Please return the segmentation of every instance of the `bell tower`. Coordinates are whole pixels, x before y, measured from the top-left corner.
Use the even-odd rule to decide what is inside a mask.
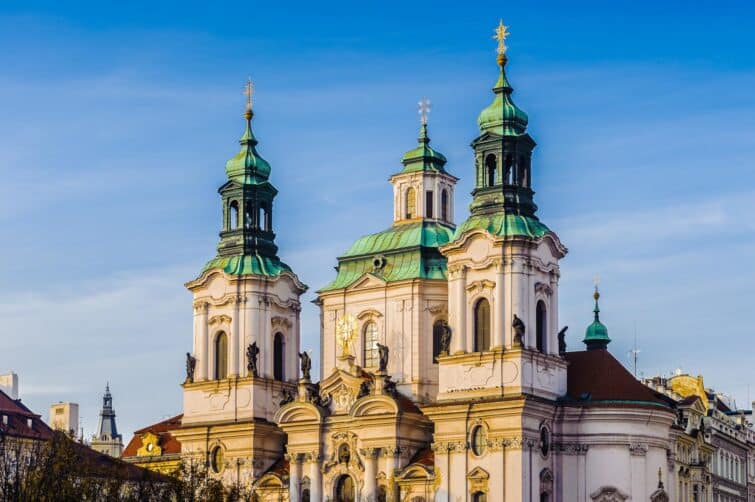
[[[449,294],[449,322],[452,332],[448,358],[440,358],[440,400],[468,391],[481,397],[528,392],[554,399],[565,391],[565,367],[558,352],[558,295],[559,261],[567,251],[555,234],[539,220],[531,182],[531,160],[535,142],[527,132],[528,116],[512,100],[513,89],[506,75],[506,44],[507,28],[501,24],[495,32],[499,42],[497,62],[500,75],[493,89],[494,101],[479,114],[478,121],[480,134],[472,143],[475,161],[475,183],[469,217],[456,229],[453,240],[440,249],[448,260]],[[488,370],[497,378],[483,378],[478,373]],[[542,366],[547,375],[535,379],[535,374]],[[478,385],[481,380],[487,382],[483,389]]]
[[[272,424],[272,419],[282,400],[296,389],[300,343],[300,297],[307,289],[288,265],[280,260],[273,230],[273,201],[277,191],[269,180],[271,165],[257,153],[257,141],[252,131],[252,84],[250,79],[245,90],[247,101],[244,116],[246,127],[240,141],[241,149],[225,166],[227,180],[219,189],[222,206],[222,220],[216,256],[207,263],[197,278],[185,284],[193,296],[194,318],[193,351],[187,355],[187,376],[183,384],[184,396],[182,426],[175,434],[185,454],[207,464],[213,473],[227,481],[242,482],[257,476],[275,462],[283,448],[283,432]]]

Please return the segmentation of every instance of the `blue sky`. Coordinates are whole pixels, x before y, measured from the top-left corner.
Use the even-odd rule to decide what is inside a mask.
[[[592,277],[601,276],[602,316],[610,331],[612,353],[625,362],[636,328],[642,374],[668,373],[676,368],[705,376],[707,384],[735,396],[745,408],[755,372],[752,362],[754,311],[748,292],[755,279],[755,93],[755,53],[751,49],[755,6],[745,2],[606,2],[474,3],[461,8],[457,2],[304,4],[176,2],[5,2],[0,9],[0,226],[5,237],[0,248],[0,315],[4,321],[0,369],[19,372],[23,401],[45,416],[52,401],[79,401],[86,434],[94,432],[104,382],[110,380],[119,424],[127,441],[134,429],[180,412],[184,354],[191,345],[191,297],[183,287],[214,254],[220,215],[217,187],[224,181],[223,163],[236,153],[243,128],[243,83],[250,74],[257,84],[255,128],[261,154],[273,165],[272,182],[279,188],[275,217],[281,256],[314,291],[332,279],[335,260],[358,236],[388,227],[392,214],[389,175],[398,170],[401,155],[416,143],[416,100],[425,95],[434,102],[429,127],[434,146],[449,158],[449,169],[459,178],[456,221],[464,219],[470,198],[472,158],[469,142],[477,135],[476,116],[489,102],[496,75],[492,31],[501,16],[510,27],[509,73],[517,104],[530,114],[530,132],[538,143],[533,168],[539,214],[571,250],[562,264],[560,319],[570,327],[568,345],[576,349],[591,318]],[[318,324],[311,292],[304,300],[304,345],[316,348]]]

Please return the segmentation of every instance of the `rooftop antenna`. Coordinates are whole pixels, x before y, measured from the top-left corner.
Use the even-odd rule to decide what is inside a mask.
[[[636,320],[634,323],[634,344],[632,349],[628,353],[628,355],[633,362],[634,374],[635,378],[637,378],[637,367],[638,355],[641,351],[637,346],[637,331]]]

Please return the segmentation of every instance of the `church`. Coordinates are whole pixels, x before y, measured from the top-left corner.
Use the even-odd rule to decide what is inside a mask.
[[[320,378],[311,375],[311,359],[300,347],[301,296],[309,289],[283,260],[275,241],[275,188],[270,180],[271,166],[260,154],[252,126],[253,116],[250,82],[240,152],[226,163],[227,180],[219,189],[223,217],[217,254],[186,286],[193,296],[193,351],[188,355],[182,414],[145,430],[132,449],[159,466],[162,436],[171,445],[169,461],[200,462],[229,486],[251,487],[258,501],[410,501],[414,502],[499,501],[676,501],[671,430],[677,417],[673,400],[636,380],[609,351],[608,329],[600,320],[598,290],[593,313],[586,312],[584,345],[567,352],[565,332],[558,319],[560,263],[569,250],[539,217],[532,182],[536,142],[527,132],[528,116],[512,99],[513,89],[506,74],[508,29],[502,23],[497,27],[497,74],[491,102],[478,116],[479,135],[472,141],[469,166],[450,172],[445,158],[431,143],[424,103],[417,145],[403,155],[401,168],[389,178],[393,193],[393,224],[387,229],[360,238],[339,257],[333,281],[317,289],[316,303],[320,310]],[[465,221],[453,222],[456,176],[473,178],[473,198]]]

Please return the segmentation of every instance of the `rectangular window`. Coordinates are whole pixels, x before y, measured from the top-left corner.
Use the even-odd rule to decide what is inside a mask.
[[[428,218],[433,218],[433,191],[427,191],[426,194],[426,212],[425,217]]]

